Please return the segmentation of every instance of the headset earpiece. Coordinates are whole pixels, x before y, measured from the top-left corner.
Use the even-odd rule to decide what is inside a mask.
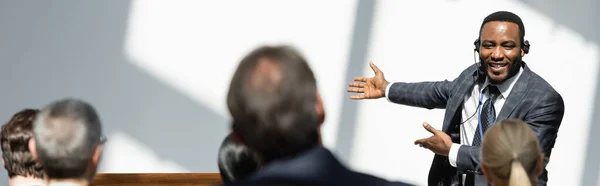
[[[523,43],[523,44],[522,48],[525,54],[528,54],[530,48],[530,44],[529,44],[528,40],[525,40]]]
[[[480,39],[476,39],[474,42],[474,47],[475,45],[474,52],[474,60],[477,67],[478,80],[484,80],[485,78],[485,73],[483,68],[481,64],[482,63],[477,62],[478,55],[476,54],[479,52],[480,46]]]

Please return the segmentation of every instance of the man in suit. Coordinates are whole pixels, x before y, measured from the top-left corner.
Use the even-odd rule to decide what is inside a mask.
[[[452,81],[409,83],[390,83],[385,80],[383,73],[373,63],[369,63],[375,74],[373,78],[356,77],[347,91],[362,94],[352,95],[350,99],[375,99],[383,97],[394,103],[431,109],[446,108],[442,130],[436,130],[427,123],[423,124],[424,128],[432,133],[432,137],[414,141],[420,146],[429,149],[436,154],[432,163],[428,179],[429,185],[487,185],[480,169],[479,147],[485,130],[498,120],[514,118],[527,122],[536,133],[545,156],[544,168],[548,163],[564,113],[564,103],[562,97],[546,81],[531,70],[521,59],[529,50],[529,42],[524,40],[525,28],[520,18],[512,12],[500,11],[491,14],[484,19],[480,29],[480,35],[475,44],[475,49],[479,54],[480,62],[469,67]],[[537,185],[546,185],[548,172],[545,167]]]
[[[325,116],[324,108],[316,85],[316,81],[312,71],[303,57],[291,47],[285,46],[266,46],[254,50],[241,61],[232,79],[227,97],[228,108],[233,118],[233,132],[246,146],[256,152],[261,161],[262,167],[258,172],[243,180],[233,183],[233,185],[366,185],[370,186],[383,185],[407,185],[402,183],[393,183],[373,176],[352,171],[339,162],[333,154],[321,144],[321,138],[320,127],[324,120]]]

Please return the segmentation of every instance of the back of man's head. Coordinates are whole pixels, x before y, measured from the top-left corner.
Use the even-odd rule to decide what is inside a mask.
[[[30,177],[42,179],[44,173],[40,164],[36,163],[28,148],[28,142],[33,136],[32,123],[39,111],[36,109],[24,109],[14,115],[7,123],[2,126],[0,134],[2,154],[2,159],[4,163],[4,166],[7,171],[10,178],[17,176]]]
[[[83,101],[72,99],[64,99],[52,103],[43,108],[41,112],[37,117],[34,123],[35,148],[34,152],[41,163],[46,170],[49,179],[91,179],[95,173],[100,156],[102,138],[101,124],[98,116],[94,108],[89,104]]]
[[[303,57],[295,50],[288,46],[264,46],[253,51],[244,58],[239,65],[231,82],[227,99],[227,104],[233,118],[233,130],[248,147],[256,151],[265,163],[275,159],[293,156],[313,147],[319,143],[318,129],[319,125],[319,117],[316,111],[317,97],[316,81],[312,71]]]

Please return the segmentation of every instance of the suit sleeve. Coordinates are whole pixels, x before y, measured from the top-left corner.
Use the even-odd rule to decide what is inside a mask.
[[[387,89],[386,96],[389,101],[394,103],[430,109],[439,108],[445,108],[448,100],[450,97],[454,82],[446,80],[444,81],[432,82],[406,83],[398,82],[390,84]]]
[[[544,154],[544,170],[542,174],[539,178],[537,185],[546,185],[548,179],[547,174],[548,173],[546,167],[549,162],[550,156],[556,140],[558,131],[562,121],[564,114],[564,102],[561,96],[557,93],[550,96],[546,99],[541,100],[539,105],[528,113],[524,121],[532,126],[533,131],[535,132],[540,144],[541,149]]]
[[[524,121],[530,125],[535,133],[540,143],[540,146],[545,156],[544,161],[544,167],[548,164],[550,155],[556,139],[558,130],[564,114],[564,103],[562,97],[557,93],[553,93],[543,98],[536,104],[531,109],[524,119]],[[463,173],[482,174],[479,167],[480,159],[479,157],[480,153],[480,148],[466,145],[462,145],[459,150],[457,160],[457,170]],[[545,169],[544,172],[539,178],[538,185],[545,185],[547,181],[547,172]]]

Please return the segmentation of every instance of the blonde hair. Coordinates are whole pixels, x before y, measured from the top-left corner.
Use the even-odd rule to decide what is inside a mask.
[[[504,120],[498,122],[486,131],[481,149],[481,164],[486,167],[486,170],[500,179],[509,180],[509,186],[529,186],[535,181],[530,179],[530,175],[534,175],[541,153],[538,141],[532,129],[524,122],[520,120]]]

